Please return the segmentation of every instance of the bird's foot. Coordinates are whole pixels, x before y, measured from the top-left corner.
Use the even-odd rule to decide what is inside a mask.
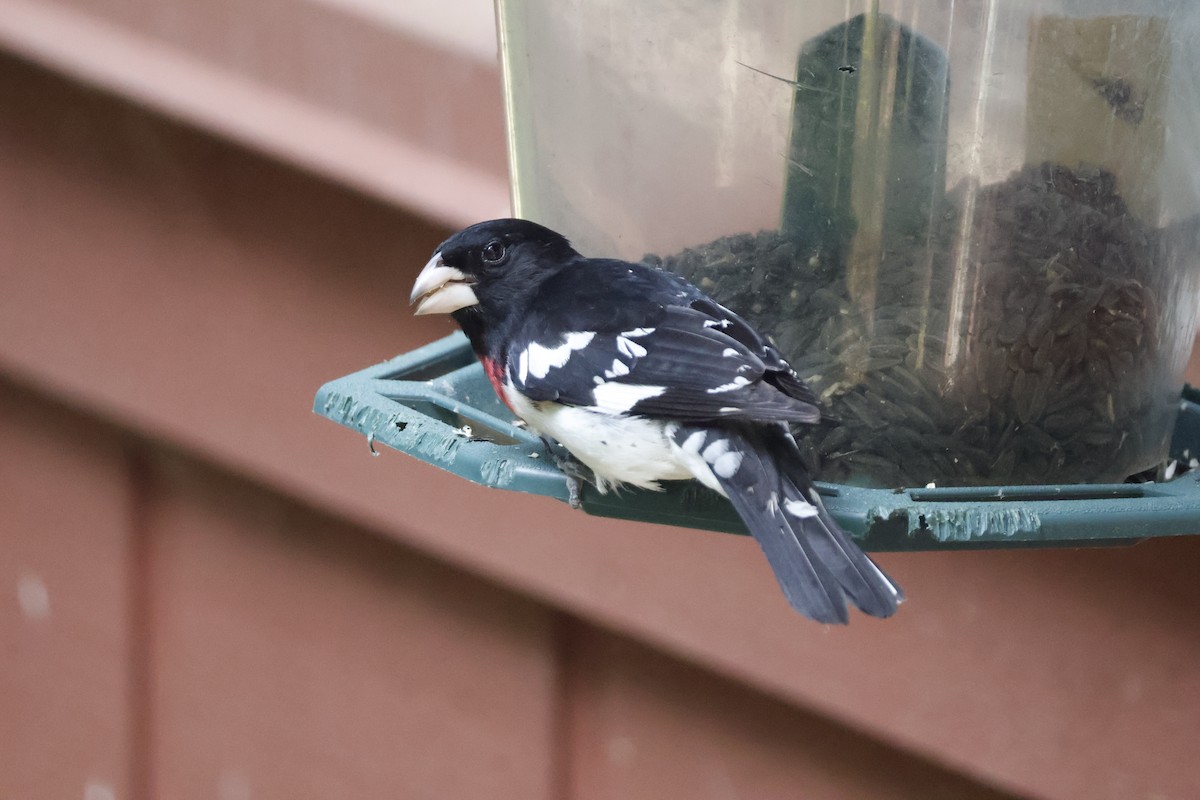
[[[595,477],[592,470],[569,453],[560,445],[552,440],[543,437],[542,441],[553,459],[556,466],[565,476],[568,493],[568,503],[574,509],[582,509],[582,491],[585,483],[595,483]]]

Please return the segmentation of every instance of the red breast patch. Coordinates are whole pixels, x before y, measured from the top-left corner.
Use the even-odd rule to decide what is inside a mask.
[[[480,360],[484,368],[485,372],[497,395],[505,404],[511,410],[515,411],[508,402],[503,388],[506,381],[506,373],[504,367],[497,361],[488,357],[481,357]]]

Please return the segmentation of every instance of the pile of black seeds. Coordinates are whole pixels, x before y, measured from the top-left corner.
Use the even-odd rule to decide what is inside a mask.
[[[1027,168],[975,193],[971,229],[962,231],[963,189],[947,196],[928,230],[886,242],[870,282],[858,282],[860,297],[851,297],[845,254],[807,247],[776,232],[734,235],[663,258],[649,255],[646,260],[680,273],[769,333],[824,402],[825,420],[801,439],[811,466],[821,480],[874,486],[963,485],[1116,482],[1154,466],[1164,455],[1176,395],[1168,376],[1158,375],[1159,305],[1170,264],[1166,237],[1129,214],[1111,173],[1046,164]],[[960,309],[950,307],[955,293],[963,298]],[[948,320],[956,334],[947,341]]]

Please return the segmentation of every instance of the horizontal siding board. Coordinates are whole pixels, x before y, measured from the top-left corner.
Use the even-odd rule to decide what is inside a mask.
[[[179,798],[239,795],[288,798],[389,797],[550,799],[556,671],[550,613],[525,599],[270,494],[175,458],[154,462],[149,518],[151,587],[154,796]]]
[[[363,192],[454,226],[507,214],[509,208],[498,66],[440,49],[419,38],[368,24],[356,16],[305,3],[173,2],[69,3],[0,0],[0,47],[122,97]]]
[[[568,665],[571,699],[570,752],[571,800],[653,800],[670,797],[710,800],[743,797],[765,800],[971,800],[999,800],[1012,796],[974,783],[943,768],[902,753],[813,714],[783,706],[770,697],[614,635],[582,625],[574,630]]]

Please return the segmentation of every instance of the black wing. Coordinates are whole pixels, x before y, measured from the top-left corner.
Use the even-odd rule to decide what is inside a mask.
[[[745,321],[676,276],[647,266],[608,261],[589,261],[563,273],[544,287],[534,312],[526,319],[508,352],[508,373],[516,388],[533,400],[548,400],[618,414],[626,413],[684,421],[728,420],[818,422],[820,415],[814,396],[790,368],[779,352]]]

